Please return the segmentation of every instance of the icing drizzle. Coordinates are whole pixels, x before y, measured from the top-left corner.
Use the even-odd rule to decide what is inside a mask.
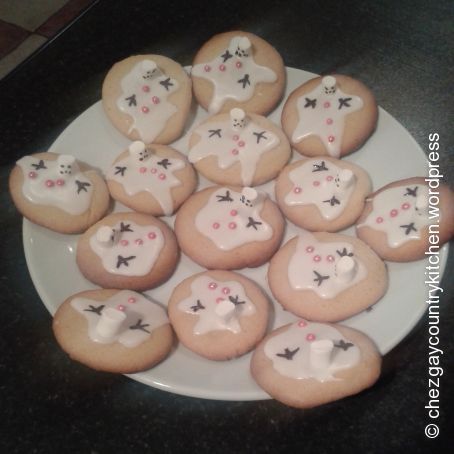
[[[363,102],[361,98],[357,96],[344,93],[340,88],[336,86],[336,79],[332,76],[326,76],[316,88],[310,92],[298,98],[297,103],[298,123],[292,135],[292,142],[297,143],[312,135],[318,136],[321,140],[329,154],[334,157],[340,157],[340,150],[344,128],[345,116],[363,108]]]
[[[367,270],[363,263],[355,256],[352,244],[345,242],[321,242],[308,232],[299,234],[295,251],[289,262],[288,269],[288,276],[291,287],[296,290],[312,290],[321,298],[332,298],[341,292],[363,280],[367,275]]]
[[[256,84],[263,82],[270,83],[274,82],[278,79],[276,73],[268,67],[257,65],[254,60],[251,43],[247,37],[235,36],[231,40],[227,49],[220,55],[209,62],[194,65],[192,69],[192,75],[203,78],[209,81],[213,84],[213,95],[208,108],[208,111],[213,114],[219,112],[224,103],[227,99],[232,99],[239,102],[243,102],[251,99],[254,93]]]
[[[287,193],[284,200],[286,204],[290,206],[315,204],[323,218],[327,220],[331,220],[335,219],[342,214],[349,201],[349,199],[355,188],[356,178],[354,174],[348,169],[343,169],[328,161],[316,159],[313,159],[303,162],[289,173],[289,178],[293,185],[292,189]]]
[[[133,348],[139,345],[148,339],[153,331],[168,322],[167,316],[164,310],[158,305],[150,301],[140,294],[129,290],[124,290],[117,293],[105,301],[100,301],[79,297],[73,298],[70,304],[74,309],[85,317],[88,323],[88,335],[94,342],[105,343],[119,342],[126,347]],[[126,315],[117,333],[111,337],[105,337],[97,330],[97,326],[103,313],[109,308],[115,309],[122,312]]]
[[[67,155],[59,155],[56,160],[47,160],[37,159],[31,156],[26,156],[17,161],[17,165],[22,169],[24,177],[22,189],[24,197],[34,204],[41,204],[56,207],[72,215],[79,215],[85,212],[90,206],[93,190],[92,184],[88,178],[81,172],[77,163],[74,157]]]
[[[325,324],[308,322],[309,321],[301,320],[292,324],[283,332],[270,338],[265,344],[264,349],[265,355],[272,361],[274,369],[282,375],[294,379],[315,379],[321,382],[339,380],[333,376],[338,371],[354,367],[360,360],[360,349],[347,339],[335,328]]]
[[[386,233],[388,245],[394,249],[411,240],[418,240],[421,236],[421,230],[425,227],[430,224],[428,213],[428,188],[424,185],[415,185],[391,187],[377,194],[372,201],[372,210],[363,223],[356,226],[359,228],[367,226],[375,230],[381,231]]]
[[[89,239],[89,243],[93,251],[99,256],[106,271],[113,274],[128,276],[143,276],[150,272],[159,256],[164,244],[164,238],[163,234],[159,228],[153,225],[148,225],[142,226],[126,220],[116,224],[114,227],[104,226],[100,227],[94,235]]]
[[[194,279],[191,284],[191,295],[178,304],[178,309],[182,311],[198,317],[198,320],[194,326],[193,334],[198,335],[217,330],[226,330],[236,333],[241,332],[241,327],[239,321],[239,317],[252,315],[257,311],[251,300],[247,297],[243,286],[238,281],[218,281],[207,275],[203,275]]]
[[[224,187],[218,189],[211,194],[207,203],[197,214],[195,220],[195,226],[199,232],[213,241],[217,248],[227,251],[254,241],[265,241],[271,238],[273,234],[273,230],[270,225],[263,220],[260,216],[264,203],[263,196],[250,188],[245,188],[242,193],[237,192]],[[248,198],[248,189],[257,197],[254,201]]]
[[[139,133],[140,137],[144,142],[151,143],[164,129],[169,118],[178,110],[176,106],[167,100],[170,95],[178,90],[179,86],[178,81],[169,77],[158,68],[153,60],[149,59],[144,59],[135,65],[131,71],[121,80],[121,88],[122,92],[120,96],[117,100],[117,107],[123,112],[131,116],[133,121],[128,133],[131,133],[134,129]]]

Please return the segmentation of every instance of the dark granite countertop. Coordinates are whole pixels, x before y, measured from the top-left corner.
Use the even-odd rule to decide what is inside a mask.
[[[440,300],[440,347],[445,351],[441,359],[440,417],[432,422],[428,415],[428,328],[426,316],[406,340],[385,357],[383,376],[372,389],[347,399],[307,411],[288,408],[275,401],[237,402],[212,401],[170,394],[141,384],[125,377],[96,372],[72,361],[58,347],[51,332],[51,318],[35,291],[25,264],[21,233],[22,219],[12,204],[7,191],[7,176],[15,161],[23,155],[46,149],[73,119],[100,98],[102,81],[111,64],[134,53],[156,53],[166,55],[185,65],[190,64],[196,51],[211,35],[224,30],[243,29],[262,36],[280,51],[287,65],[318,73],[341,72],[362,79],[374,92],[380,105],[400,121],[427,154],[430,132],[440,134],[441,167],[447,181],[454,185],[453,154],[453,4],[448,1],[430,2],[419,0],[361,2],[353,0],[340,1],[283,0],[267,1],[212,1],[208,2],[107,0],[96,3],[86,14],[0,83],[1,209],[0,228],[4,235],[0,264],[1,326],[0,335],[0,407],[2,415],[0,449],[9,453],[239,452],[412,452],[445,452],[452,443],[454,372],[452,357],[454,352],[453,255],[452,250]],[[425,425],[434,422],[441,428],[439,438],[430,441],[424,434]]]

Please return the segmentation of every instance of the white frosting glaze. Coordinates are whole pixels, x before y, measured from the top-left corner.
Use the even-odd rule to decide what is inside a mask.
[[[151,153],[141,161],[131,153],[113,165],[109,170],[106,178],[117,182],[121,184],[128,195],[131,196],[143,191],[149,192],[158,202],[162,209],[165,215],[170,215],[173,211],[174,205],[171,193],[171,189],[183,183],[174,175],[175,171],[183,169],[186,165],[184,159],[166,158],[160,157],[154,154],[151,149]]]
[[[31,203],[53,206],[58,208],[72,215],[80,215],[89,209],[91,203],[93,191],[93,184],[80,170],[77,163],[73,157],[68,155],[61,155],[55,160],[41,160],[31,156],[26,156],[17,161],[17,165],[22,169],[24,178],[22,189],[24,197],[28,199]]]
[[[299,235],[295,251],[289,262],[288,269],[288,276],[291,287],[296,290],[312,290],[322,298],[332,298],[341,292],[363,280],[367,275],[367,270],[364,264],[355,256],[352,244],[345,242],[319,242],[310,232],[304,232]]]
[[[335,87],[335,79],[332,75],[323,78],[321,83],[312,91],[298,98],[297,103],[298,123],[292,135],[292,141],[297,144],[309,136],[314,135],[318,136],[325,146],[330,155],[336,157],[340,157],[340,149],[344,130],[345,116],[362,108],[364,103],[361,98],[357,96],[344,93],[339,87]]]
[[[219,188],[211,194],[207,203],[197,214],[195,220],[195,226],[199,232],[214,242],[217,248],[227,251],[251,242],[258,241],[265,241],[271,238],[273,234],[273,230],[271,226],[263,220],[260,216],[263,207],[265,195],[260,194],[252,203],[247,187],[241,193],[224,188]],[[252,190],[257,196],[256,191]]]
[[[104,301],[95,300],[79,297],[73,298],[70,304],[73,308],[85,317],[88,323],[88,335],[94,342],[107,343],[119,342],[126,347],[133,348],[139,345],[148,339],[153,331],[168,322],[168,318],[163,308],[156,304],[150,301],[140,294],[129,290],[123,290]],[[103,336],[98,328],[101,317],[109,309],[112,311],[117,311],[125,315],[117,318],[122,321],[115,335]]]
[[[128,220],[117,224],[111,229],[107,226],[102,226],[98,230],[89,240],[90,247],[100,258],[106,271],[113,274],[128,276],[143,276],[150,272],[159,256],[164,244],[164,238],[163,234],[159,228],[153,225],[148,225],[142,226]],[[121,224],[128,229],[122,231]],[[110,229],[111,237],[108,237],[108,229]]]
[[[385,232],[389,246],[395,248],[411,240],[415,240],[421,238],[421,229],[430,224],[427,208],[428,198],[428,187],[424,185],[416,185],[412,184],[407,186],[400,186],[388,188],[375,196],[372,201],[372,210],[363,223],[356,226],[359,228],[367,226],[375,230]]]
[[[190,162],[194,163],[208,156],[212,155],[217,157],[218,165],[220,169],[226,169],[238,162],[241,164],[241,177],[243,186],[251,185],[256,169],[257,164],[264,153],[273,149],[279,145],[280,141],[277,135],[259,126],[250,120],[243,128],[233,129],[230,120],[222,121],[205,123],[197,127],[193,132],[201,137],[199,142],[190,149],[188,157]]]
[[[121,88],[122,92],[120,96],[117,100],[117,107],[123,112],[131,116],[133,121],[128,133],[130,133],[135,129],[139,134],[141,139],[147,143],[151,143],[161,133],[170,117],[178,110],[176,106],[169,102],[167,98],[179,88],[179,84],[177,80],[169,77],[158,68],[152,60],[145,59],[135,65],[131,71],[121,80]]]
[[[226,100],[231,99],[240,102],[247,101],[252,98],[257,83],[271,83],[277,81],[277,74],[270,68],[256,64],[253,57],[253,49],[248,48],[247,38],[237,36],[232,38],[227,49],[211,61],[194,65],[192,69],[192,75],[198,77],[208,80],[213,84],[213,95],[208,108],[208,111],[213,114],[218,112],[222,107]]]
[[[341,215],[348,203],[349,199],[355,188],[356,178],[354,174],[348,169],[343,169],[328,161],[317,159],[311,159],[307,161],[302,161],[301,165],[293,169],[288,175],[290,180],[294,185],[285,197],[284,201],[288,206],[307,205],[314,204],[318,209],[323,218],[327,220],[332,220]]]
[[[199,320],[195,323],[193,333],[198,335],[217,330],[226,330],[236,333],[241,332],[241,327],[239,321],[239,317],[246,316],[250,316],[256,313],[256,308],[252,301],[247,297],[243,286],[238,281],[218,281],[207,275],[203,275],[194,279],[191,284],[191,295],[178,303],[178,309],[184,312],[192,314]]]
[[[302,320],[289,326],[284,332],[272,337],[265,343],[264,350],[266,356],[272,361],[274,369],[283,376],[295,379],[315,379],[321,382],[339,380],[334,376],[337,371],[348,369],[359,363],[361,355],[359,348],[342,335],[337,329],[325,324],[309,322]]]

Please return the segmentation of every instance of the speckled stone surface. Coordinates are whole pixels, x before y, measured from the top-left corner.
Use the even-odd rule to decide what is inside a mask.
[[[383,376],[373,388],[357,396],[308,411],[293,410],[274,401],[242,402],[210,401],[175,395],[142,385],[127,378],[95,372],[71,361],[57,346],[51,331],[51,318],[34,289],[27,270],[22,245],[21,220],[7,193],[8,172],[20,156],[47,148],[72,120],[100,98],[102,80],[113,63],[134,53],[159,53],[189,65],[197,49],[215,32],[242,28],[262,36],[280,51],[287,65],[318,73],[338,71],[361,79],[373,90],[380,105],[401,122],[427,153],[429,132],[440,133],[441,165],[446,180],[453,184],[453,50],[453,2],[400,1],[309,1],[305,0],[267,1],[156,2],[119,0],[99,2],[66,31],[0,83],[0,157],[1,205],[0,226],[3,236],[0,269],[1,328],[0,333],[0,407],[2,416],[0,446],[2,453],[95,453],[252,452],[256,453],[305,452],[329,453],[446,452],[454,440],[452,431],[454,376],[452,357],[454,353],[453,256],[451,252],[440,301],[440,346],[443,350],[440,397],[439,438],[428,441],[423,429],[431,421],[428,415],[428,319],[424,316],[412,334],[386,357]]]

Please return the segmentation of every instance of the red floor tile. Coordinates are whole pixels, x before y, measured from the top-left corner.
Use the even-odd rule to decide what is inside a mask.
[[[21,28],[15,25],[0,20],[0,58],[2,58],[17,47],[21,43],[29,36],[30,32]]]

